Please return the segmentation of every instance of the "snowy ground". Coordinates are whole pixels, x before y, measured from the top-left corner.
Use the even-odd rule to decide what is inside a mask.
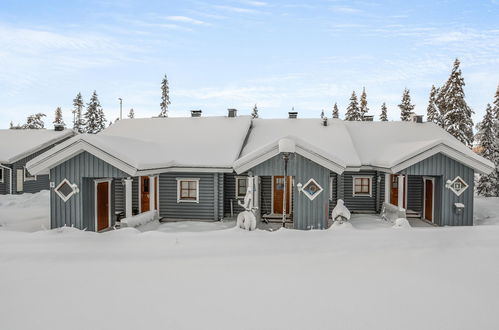
[[[374,223],[368,217],[358,216],[348,225],[322,231],[299,231],[289,230],[248,232],[222,227],[231,224],[187,223],[162,224],[153,230],[142,232],[131,228],[99,234],[70,229],[26,233],[4,230],[0,231],[0,329],[296,329],[410,329],[499,329],[499,226],[402,228],[394,229],[382,222]],[[485,224],[499,223],[499,200],[477,200],[480,208],[476,223]],[[3,229],[18,228],[3,216],[5,210],[14,209],[13,205],[6,207],[1,197]]]
[[[50,227],[49,200],[49,191],[43,191],[36,194],[8,195],[0,195],[0,230],[12,230],[30,232],[46,229]]]

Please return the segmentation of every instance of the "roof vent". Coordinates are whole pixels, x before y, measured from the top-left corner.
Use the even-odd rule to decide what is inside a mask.
[[[374,116],[372,115],[365,115],[363,118],[364,121],[372,121],[374,120]]]
[[[412,117],[412,121],[416,123],[423,123],[423,115],[415,115],[415,113]]]
[[[228,111],[228,116],[229,118],[233,118],[237,117],[237,109],[231,108],[229,108]]]
[[[54,131],[62,131],[64,130],[64,126],[60,124],[54,124]]]
[[[296,119],[298,114],[298,112],[294,111],[290,111],[292,112],[288,112],[289,118],[292,119]]]
[[[202,111],[203,110],[191,110],[191,117],[201,117]]]

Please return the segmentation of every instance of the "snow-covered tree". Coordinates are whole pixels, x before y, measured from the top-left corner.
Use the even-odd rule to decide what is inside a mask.
[[[18,123],[17,125],[14,125],[12,121],[11,120],[9,129],[23,129],[23,126]]]
[[[324,113],[324,109],[323,108],[320,115],[321,119],[324,119],[325,115]]]
[[[251,115],[253,119],[258,118],[259,118],[258,110],[257,105],[256,103],[253,108],[252,113]]]
[[[61,107],[57,107],[55,111],[55,115],[54,120],[53,122],[54,126],[60,126],[65,127],[65,123],[63,120],[62,114],[62,110]]]
[[[442,126],[442,120],[439,109],[438,108],[436,104],[436,99],[438,91],[433,84],[430,91],[429,100],[429,101],[427,109],[427,121],[429,122],[433,122],[440,126]]]
[[[489,103],[482,121],[477,126],[478,131],[476,137],[479,154],[492,162],[497,163],[497,149],[498,145],[496,140],[495,127],[496,124],[492,108]],[[495,176],[495,172],[488,175],[481,175],[477,187],[477,194],[488,197],[495,196],[497,193],[496,186],[497,184]]]
[[[359,120],[364,120],[364,115],[365,117],[369,110],[369,109],[367,106],[367,97],[365,89],[365,86],[361,95],[360,101],[359,116],[360,116]]]
[[[358,104],[357,97],[355,91],[353,91],[351,96],[349,106],[348,104],[347,110],[345,116],[345,120],[352,121],[356,121],[361,120],[359,107]]]
[[[494,113],[495,120],[499,122],[499,84],[494,98],[493,105],[493,115]]]
[[[128,115],[128,118],[132,119],[136,117],[135,116],[134,110],[135,109],[131,108]]]
[[[387,109],[386,104],[384,101],[382,105],[381,104],[381,109],[380,120],[383,121],[388,121],[387,113]]]
[[[401,111],[401,120],[404,121],[409,121],[415,106],[411,103],[410,90],[406,88],[405,87],[403,94],[401,104],[398,105]]]
[[[43,119],[46,115],[42,113],[36,113],[38,114],[29,115],[31,116],[27,117],[27,122],[21,127],[24,129],[43,129],[44,127],[44,123]]]
[[[161,89],[162,93],[160,106],[161,110],[159,117],[168,117],[168,108],[169,104],[171,104],[169,96],[169,88],[168,81],[166,73],[161,84]]]
[[[85,129],[85,122],[83,118],[82,117],[83,113],[84,103],[81,93],[79,92],[73,101],[73,111],[72,109],[73,117],[73,128],[76,132],[80,133],[84,133]]]
[[[439,90],[436,104],[438,105],[442,117],[443,127],[451,134],[471,149],[473,140],[473,124],[472,117],[473,111],[467,104],[465,100],[464,88],[465,84],[460,68],[459,69],[460,63],[458,59],[456,59],[450,76],[446,83]]]
[[[332,118],[339,118],[339,110],[336,102],[333,107],[332,116]]]
[[[100,104],[96,91],[94,91],[92,95],[89,103],[87,103],[87,110],[85,114],[85,119],[86,123],[85,128],[85,132],[90,134],[94,134],[98,133],[106,128],[106,120],[104,112]]]

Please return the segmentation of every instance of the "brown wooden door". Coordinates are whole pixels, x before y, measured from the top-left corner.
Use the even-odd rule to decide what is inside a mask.
[[[393,205],[398,205],[398,179],[397,175],[391,175],[390,197],[390,203]]]
[[[101,182],[97,184],[97,231],[100,231],[109,227],[109,207],[110,209],[109,200],[109,182]]]
[[[140,194],[141,212],[146,212],[150,210],[150,178],[147,176],[142,176],[140,179]]]
[[[284,186],[284,176],[273,176],[274,207],[273,213],[279,214],[283,214],[283,208]],[[289,176],[287,177],[286,188],[287,193],[286,206],[286,213],[289,214],[291,213],[290,203],[291,197],[291,181]]]
[[[425,213],[424,218],[430,221],[433,221],[433,181],[431,180],[426,179],[425,182]]]

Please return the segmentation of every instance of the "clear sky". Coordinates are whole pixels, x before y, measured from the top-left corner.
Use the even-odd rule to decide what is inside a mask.
[[[184,116],[192,109],[202,109],[208,115],[225,114],[227,108],[237,108],[242,114],[249,114],[253,105],[257,102],[262,117],[284,117],[292,106],[303,117],[319,117],[322,108],[330,115],[333,103],[338,102],[342,118],[352,90],[359,94],[365,85],[371,114],[378,116],[383,100],[388,106],[390,119],[399,119],[398,105],[405,86],[410,89],[418,113],[425,114],[429,90],[432,84],[440,85],[448,78],[454,58],[459,57],[466,84],[466,99],[475,112],[475,122],[483,115],[486,104],[492,101],[499,82],[499,0],[467,1],[255,1],[248,0],[186,1],[83,0],[78,1],[0,0],[0,128],[7,128],[10,121],[23,122],[29,113],[46,112],[51,123],[55,107],[62,106],[66,122],[72,121],[71,108],[73,97],[80,91],[87,103],[93,90],[97,91],[108,119],[114,120],[119,114],[119,97],[123,98],[125,114],[133,106],[137,117],[150,117],[159,114],[161,78],[166,73],[170,81],[171,116]]]

